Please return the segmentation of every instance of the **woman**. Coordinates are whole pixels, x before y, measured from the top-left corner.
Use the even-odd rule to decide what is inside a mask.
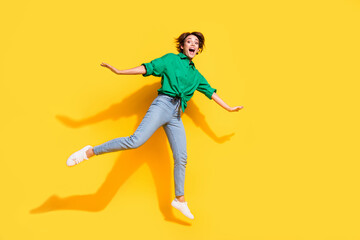
[[[204,37],[202,33],[198,32],[187,32],[182,34],[176,39],[178,54],[169,53],[160,58],[131,69],[123,70],[119,70],[103,62],[101,66],[106,67],[115,73],[121,75],[130,75],[141,74],[144,76],[152,75],[161,77],[161,87],[158,91],[158,95],[149,108],[142,121],[133,135],[114,139],[95,147],[87,146],[71,155],[67,161],[67,166],[73,166],[96,155],[122,150],[133,149],[138,147],[145,143],[158,128],[162,126],[166,133],[173,153],[174,163],[175,197],[171,205],[182,212],[187,218],[194,219],[185,201],[184,194],[185,166],[187,162],[186,139],[184,127],[181,118],[181,113],[185,111],[187,103],[193,95],[196,89],[217,103],[226,110],[231,112],[238,111],[243,108],[242,106],[232,107],[228,106],[216,93],[216,89],[212,88],[205,79],[199,72],[192,61],[195,56],[204,49]]]

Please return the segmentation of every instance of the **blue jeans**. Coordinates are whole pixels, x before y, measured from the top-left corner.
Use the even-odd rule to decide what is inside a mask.
[[[139,147],[147,141],[158,128],[162,126],[164,129],[168,138],[173,153],[174,163],[174,171],[175,193],[176,196],[184,196],[184,189],[185,171],[187,160],[186,138],[185,131],[181,118],[181,104],[180,99],[169,96],[163,94],[159,94],[152,103],[142,121],[136,130],[134,134],[128,137],[122,137],[114,139],[94,147],[93,150],[96,155],[122,150],[134,149]]]

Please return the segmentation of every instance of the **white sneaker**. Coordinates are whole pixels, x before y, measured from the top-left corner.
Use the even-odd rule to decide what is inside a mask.
[[[84,160],[88,160],[86,153],[87,150],[93,147],[89,145],[74,153],[68,158],[67,162],[67,166],[73,166],[77,164],[78,164]]]
[[[176,198],[172,201],[171,205],[175,208],[179,210],[179,211],[187,217],[191,219],[194,219],[194,217],[190,211],[190,210],[187,205],[187,202],[181,202],[176,199]]]

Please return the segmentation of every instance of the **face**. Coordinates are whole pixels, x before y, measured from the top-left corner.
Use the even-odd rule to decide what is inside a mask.
[[[180,46],[183,51],[184,54],[191,60],[194,58],[199,51],[199,41],[197,37],[193,35],[189,35],[184,41],[184,46]]]

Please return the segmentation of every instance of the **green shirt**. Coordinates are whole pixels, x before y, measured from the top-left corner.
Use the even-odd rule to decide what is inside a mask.
[[[216,92],[216,89],[212,88],[206,80],[196,68],[194,64],[185,54],[181,53],[177,54],[169,53],[148,63],[142,63],[145,67],[147,72],[143,76],[147,76],[151,75],[161,77],[161,87],[157,92],[164,94],[174,97],[178,97],[181,99],[181,103],[182,111],[184,112],[187,105],[187,101],[189,101],[193,95],[196,90],[206,95],[210,100],[213,93]]]

